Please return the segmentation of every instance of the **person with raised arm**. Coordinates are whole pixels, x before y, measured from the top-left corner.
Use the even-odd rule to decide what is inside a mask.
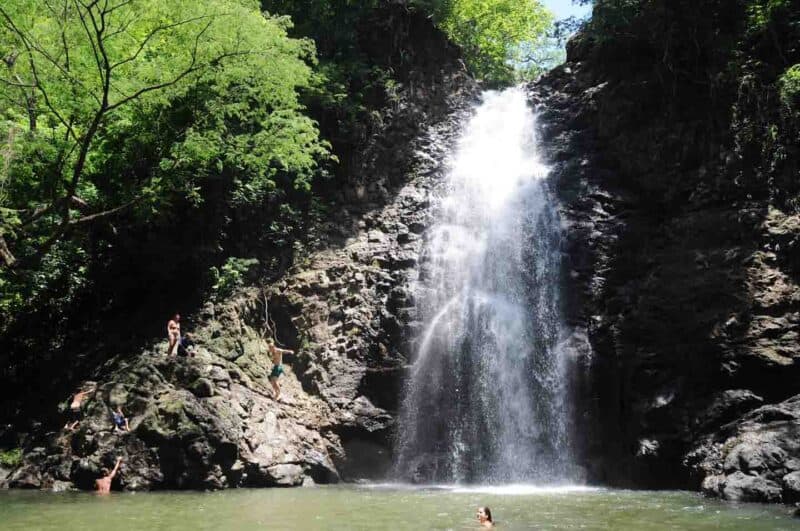
[[[279,400],[281,390],[278,379],[284,371],[282,364],[282,358],[284,354],[294,354],[292,350],[278,348],[275,344],[274,340],[269,339],[267,342],[268,348],[273,366],[268,378],[273,388],[275,400]]]
[[[95,481],[95,488],[98,494],[109,494],[111,489],[111,484],[119,469],[122,458],[118,456],[114,468],[109,472],[107,468],[102,468],[103,477],[99,478]]]
[[[84,399],[95,391],[94,385],[89,387],[85,387],[80,391],[74,394],[69,407],[69,419],[63,428],[68,431],[72,431],[76,428],[83,417],[83,407]]]

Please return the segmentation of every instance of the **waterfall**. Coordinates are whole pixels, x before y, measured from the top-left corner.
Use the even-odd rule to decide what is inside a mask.
[[[524,482],[554,483],[566,480],[569,463],[565,382],[566,365],[558,343],[563,329],[559,310],[560,224],[545,182],[547,171],[537,157],[534,116],[520,87],[499,92],[488,91],[466,127],[450,162],[447,181],[435,205],[435,222],[429,231],[415,291],[418,313],[424,325],[416,343],[416,352],[402,399],[395,453],[394,474],[396,479],[428,482],[491,483]]]

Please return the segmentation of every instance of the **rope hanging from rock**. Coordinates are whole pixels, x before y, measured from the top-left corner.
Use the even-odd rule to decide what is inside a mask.
[[[280,345],[284,344],[277,339],[277,328],[274,321],[271,318],[269,314],[268,299],[266,292],[262,290],[262,294],[264,301],[264,326],[260,334],[262,339],[264,339],[268,331],[269,335],[276,345]]]

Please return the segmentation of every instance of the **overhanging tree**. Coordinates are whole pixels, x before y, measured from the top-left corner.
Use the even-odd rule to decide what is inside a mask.
[[[289,187],[308,189],[320,160],[329,156],[327,144],[319,140],[316,123],[306,116],[297,93],[312,83],[313,43],[288,37],[289,18],[262,15],[255,0],[172,0],[165,2],[158,0],[6,0],[0,6],[0,174],[0,321],[6,321],[17,309],[30,304],[58,278],[68,277],[66,284],[79,286],[93,244],[87,238],[122,215],[144,222],[162,217],[172,201],[182,196],[197,204],[207,200],[202,189],[206,181],[225,182],[226,200],[233,207],[255,205]]]
[[[0,258],[7,268],[18,263],[8,239],[18,242],[29,234],[46,235],[30,259],[38,258],[75,227],[107,217],[164,192],[163,185],[181,188],[174,175],[166,180],[154,170],[147,182],[119,183],[114,196],[100,197],[91,177],[103,164],[103,159],[113,155],[103,143],[110,134],[156,107],[166,107],[198,84],[212,85],[217,106],[214,116],[196,119],[166,154],[160,166],[179,173],[181,164],[187,165],[187,149],[195,150],[201,142],[210,143],[198,155],[219,167],[232,157],[225,150],[248,147],[260,152],[262,160],[250,162],[256,169],[248,184],[251,190],[270,186],[269,179],[278,170],[295,170],[304,181],[324,147],[317,142],[315,125],[300,114],[295,92],[297,87],[307,85],[310,72],[304,61],[314,55],[307,43],[285,37],[286,20],[263,18],[253,2],[219,1],[214,2],[130,0],[44,0],[39,7],[26,0],[18,0],[0,5],[0,41],[6,69],[0,80],[3,86],[3,113],[6,144],[3,153],[5,187],[20,194],[13,198],[6,194],[0,232]],[[255,120],[256,126],[237,131],[237,142],[226,145],[225,135],[209,135],[200,122],[215,118],[228,119],[235,112],[239,121]],[[47,142],[56,156],[28,174],[14,162],[25,163],[19,141]],[[264,138],[263,130],[279,124],[290,130],[275,138]],[[235,85],[245,102],[221,93]],[[266,90],[254,86],[262,82]]]

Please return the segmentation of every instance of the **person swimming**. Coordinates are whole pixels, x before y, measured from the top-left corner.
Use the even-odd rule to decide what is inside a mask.
[[[476,516],[481,526],[485,528],[494,528],[494,525],[492,517],[491,511],[489,507],[483,506],[478,508]]]

